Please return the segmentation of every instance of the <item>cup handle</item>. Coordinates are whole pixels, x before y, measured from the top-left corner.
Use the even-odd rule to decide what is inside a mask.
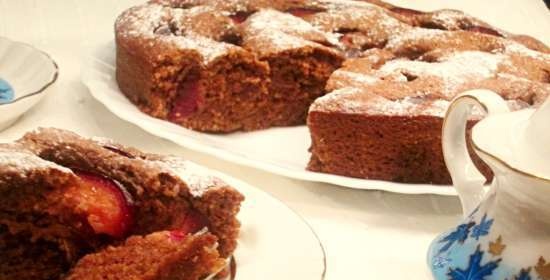
[[[460,198],[465,216],[470,214],[484,198],[485,194],[483,187],[487,179],[480,172],[474,164],[469,154],[465,135],[467,122],[474,106],[478,106],[482,108],[487,115],[509,112],[508,106],[501,96],[489,90],[471,90],[463,93],[455,98],[450,105],[446,114],[443,125],[443,133],[442,138],[443,152],[446,165],[451,175],[452,180]]]

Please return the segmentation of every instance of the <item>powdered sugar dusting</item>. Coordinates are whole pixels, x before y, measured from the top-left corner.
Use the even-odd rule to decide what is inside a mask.
[[[462,29],[462,25],[464,24],[484,26],[487,25],[482,22],[468,15],[461,11],[455,10],[451,10],[445,9],[447,10],[441,10],[431,13],[431,19],[435,24],[443,27],[448,30],[458,30]]]
[[[309,112],[313,112],[317,111],[320,112],[333,111],[356,112],[360,112],[365,110],[365,103],[351,97],[363,94],[363,93],[359,88],[351,87],[345,87],[332,91],[332,92],[317,99],[315,101],[309,108]],[[372,97],[377,98],[381,101],[385,101],[385,98],[374,96]]]
[[[222,42],[218,42],[212,39],[207,38],[199,35],[189,35],[185,37],[177,36],[169,36],[165,38],[166,41],[175,43],[180,47],[186,49],[193,49],[198,51],[202,55],[204,63],[207,64],[222,56],[226,55],[231,49],[237,49],[238,47],[232,45],[227,43]]]
[[[432,19],[435,23],[440,25],[448,29],[456,29],[459,27],[458,24],[461,20],[462,21],[465,15],[462,12],[454,10],[442,10],[437,12],[432,15]]]
[[[295,36],[312,41],[320,42],[325,41],[334,44],[338,44],[338,38],[335,34],[321,31],[319,28],[300,18],[287,13],[280,12],[272,9],[264,9],[252,15],[247,21],[246,26],[247,32],[254,34],[258,34],[262,33],[262,35],[275,33],[278,34],[284,33],[288,35]],[[277,41],[296,41],[288,37],[290,36],[283,36]],[[281,46],[288,45],[288,42],[278,42],[274,40],[275,43]]]
[[[358,86],[372,84],[380,80],[375,77],[361,73],[343,70],[338,70],[334,72],[329,82],[333,84],[332,88],[338,88],[355,85]]]
[[[96,136],[94,136],[88,139],[96,143],[103,146],[106,145],[116,145],[117,143],[113,140],[109,138],[102,137]]]
[[[191,194],[195,197],[200,197],[209,189],[213,187],[224,185],[223,181],[220,179],[211,175],[211,170],[184,159],[180,157],[172,156],[168,156],[159,161],[154,162],[169,170],[174,175],[178,177],[186,183]]]
[[[395,33],[391,35],[386,46],[387,49],[394,49],[399,47],[403,45],[407,42],[416,42],[420,40],[429,40],[438,37],[442,38],[449,34],[448,31],[439,30],[435,29],[418,28],[414,28],[408,29],[403,32]]]
[[[355,72],[347,71],[341,71],[340,70],[339,75],[342,75],[348,78],[360,83],[369,84],[375,83],[378,79],[372,76],[367,75]]]
[[[357,29],[368,33],[374,30],[383,31],[388,34],[397,32],[403,29],[404,24],[395,18],[389,15],[383,8],[366,2],[354,1],[344,1],[335,0],[331,1],[326,1],[323,3],[327,8],[327,15],[313,18],[312,25],[332,28],[334,30],[326,30],[331,32],[341,28]],[[344,25],[342,26],[334,26],[334,23],[339,23]]]
[[[468,51],[464,52],[458,52],[442,58],[436,63],[431,63],[422,61],[400,60],[394,60],[389,62],[382,66],[378,75],[383,76],[401,73],[417,76],[431,76],[439,78],[443,83],[444,88],[442,93],[447,96],[452,96],[456,93],[456,89],[467,82],[478,81],[494,76],[500,63],[505,60],[505,56],[501,54],[493,54],[476,51]]]
[[[383,115],[395,116],[414,115],[421,115],[443,117],[450,102],[446,100],[438,99],[428,99],[422,96],[414,97],[407,97],[395,100],[391,100],[377,95],[371,94],[367,91],[362,89],[351,87],[346,87],[337,90],[316,100],[310,108],[310,112],[316,111],[323,112],[343,112],[353,114],[357,114],[366,113],[374,115],[378,114]]]
[[[521,56],[525,56],[539,60],[542,60],[548,62],[546,63],[550,63],[550,55],[530,49],[521,44],[514,42],[511,41],[506,43],[505,46],[504,53],[520,55]]]
[[[392,115],[407,115],[411,113],[411,112],[415,112],[415,115],[425,115],[432,116],[443,117],[449,105],[449,101],[444,100],[440,99],[434,100],[427,100],[421,97],[405,97],[405,98],[398,100],[385,103],[379,110],[385,114]]]
[[[248,37],[247,40],[252,41],[261,42],[261,45],[257,45],[258,49],[258,53],[262,54],[263,53],[276,52],[284,50],[298,49],[307,46],[317,46],[317,44],[313,42],[295,36],[289,35],[283,32],[275,30],[268,32],[262,32],[258,34]]]
[[[291,34],[302,35],[312,32],[320,32],[309,23],[297,17],[271,9],[265,9],[253,14],[247,21],[247,27],[253,32],[276,30]]]
[[[121,15],[117,20],[115,24],[120,36],[131,37],[137,37],[144,36],[152,39],[155,29],[164,24],[168,24],[169,18],[168,9],[160,5],[145,5],[137,6],[130,9]]]
[[[43,170],[46,169],[55,169],[62,172],[67,173],[73,172],[68,169],[51,162],[42,159],[32,154],[25,152],[12,150],[8,150],[0,149],[0,165],[3,168],[10,168],[14,169],[18,171],[25,171],[23,172],[39,169]]]
[[[206,65],[219,57],[227,54],[229,50],[239,48],[236,46],[218,41],[196,34],[187,34],[183,37],[181,33],[183,29],[182,25],[184,13],[182,9],[172,8],[151,4],[144,4],[146,5],[137,6],[129,10],[117,19],[116,28],[119,32],[118,35],[136,40],[141,40],[148,41],[150,45],[154,42],[162,42],[168,44],[173,44],[180,48],[195,50],[203,57],[203,61]],[[190,12],[204,12],[204,8],[197,7]],[[170,26],[174,26],[178,27],[175,35],[171,30]],[[157,30],[163,31],[158,34]]]

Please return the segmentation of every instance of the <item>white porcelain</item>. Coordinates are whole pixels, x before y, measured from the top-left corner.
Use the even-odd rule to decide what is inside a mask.
[[[262,279],[266,280],[299,279],[323,280],[326,268],[324,250],[317,236],[304,219],[281,202],[261,191],[241,181],[219,172],[212,171],[213,174],[240,191],[245,197],[238,217],[241,222],[241,231],[238,241],[238,247],[234,255],[236,266],[236,279]]]
[[[423,194],[456,195],[455,189],[449,186],[440,186],[425,184],[404,184],[385,181],[368,180],[322,173],[310,172],[305,169],[309,160],[310,135],[306,126],[274,128],[259,131],[243,133],[234,133],[225,135],[203,133],[187,129],[169,122],[154,118],[138,110],[120,91],[115,79],[115,55],[114,44],[110,42],[99,45],[93,57],[86,58],[84,65],[82,80],[89,89],[93,97],[105,105],[109,110],[122,119],[138,126],[152,134],[167,139],[187,148],[201,152],[239,164],[248,166],[291,178],[308,181],[321,182],[357,189],[374,189],[407,194]]]
[[[510,112],[504,100],[494,92],[483,90],[473,90],[458,96],[450,106],[445,119],[443,130],[443,149],[446,162],[463,205],[465,218],[457,227],[443,234],[434,241],[429,251],[429,265],[435,279],[501,280],[506,279],[526,280],[531,279],[550,279],[550,195],[550,102],[550,98],[536,111],[532,109]],[[488,116],[475,126],[472,133],[473,149],[492,170],[495,175],[488,192],[484,188],[485,179],[476,168],[471,160],[466,148],[465,131],[466,122],[475,106],[487,112]]]
[[[13,41],[4,37],[0,37],[0,131],[8,127],[12,124],[23,114],[31,108],[46,95],[46,93],[50,87],[56,80],[58,76],[58,68],[55,62],[45,53],[27,44]]]

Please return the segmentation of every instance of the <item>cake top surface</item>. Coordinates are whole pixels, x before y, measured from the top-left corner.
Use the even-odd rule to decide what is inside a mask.
[[[342,112],[359,114],[363,114],[367,113],[373,115],[399,115],[403,116],[418,115],[423,115],[443,117],[449,102],[449,101],[441,99],[432,99],[421,97],[405,97],[401,99],[391,100],[375,94],[371,94],[358,88],[348,87],[338,89],[327,95],[320,98],[310,107],[310,111],[338,112]]]
[[[200,197],[207,191],[212,188],[224,186],[228,186],[222,180],[212,175],[212,171],[206,168],[184,159],[180,157],[172,156],[165,156],[154,162],[163,168],[167,169],[186,183],[191,194],[195,197]]]
[[[397,74],[407,75],[415,77],[433,77],[441,80],[443,85],[441,95],[452,97],[456,94],[458,89],[465,83],[488,78],[495,75],[498,67],[505,59],[504,55],[473,51],[467,51],[465,52],[458,52],[441,58],[439,63],[434,63],[422,61],[408,60],[400,60],[400,59],[389,61],[381,67],[376,75],[380,77],[389,76]],[[408,79],[404,77],[405,82]]]
[[[44,160],[33,154],[27,151],[6,145],[2,145],[0,148],[0,170],[16,170],[20,172],[24,173],[36,170],[54,169],[63,172],[68,173],[72,173],[69,169],[58,165],[49,161]]]
[[[310,111],[361,113],[371,113],[393,115],[428,115],[442,117],[451,99],[459,93],[469,89],[487,88],[498,92],[509,101],[511,109],[518,109],[541,103],[550,94],[550,85],[547,80],[550,66],[547,54],[535,52],[531,55],[522,55],[523,50],[530,54],[530,50],[519,44],[511,43],[512,47],[493,52],[471,51],[436,50],[415,59],[396,57],[386,51],[371,51],[362,58],[347,61],[342,68],[334,72],[327,84],[327,89],[333,92],[315,101]]]
[[[453,97],[462,91],[477,87],[490,89],[502,93],[507,99],[517,100],[529,105],[536,104],[547,95],[543,93],[548,87],[550,79],[550,49],[542,43],[527,36],[518,36],[493,27],[482,21],[457,10],[443,10],[424,12],[398,7],[381,1],[329,0],[268,1],[242,0],[221,1],[211,0],[154,0],[146,4],[130,9],[117,19],[117,36],[128,39],[158,42],[184,50],[195,50],[202,56],[205,64],[226,56],[235,51],[242,51],[260,60],[280,55],[289,50],[306,49],[318,49],[348,59],[342,68],[333,73],[327,85],[327,92],[349,87],[380,96],[396,104],[386,106],[387,112],[403,112],[441,115],[440,112]],[[344,111],[357,105],[357,94],[343,94],[339,92],[317,100],[309,111],[332,110],[337,107]],[[373,61],[364,63],[368,66],[349,66],[347,62],[357,59],[361,61],[370,57]],[[386,53],[379,58],[373,50],[380,50]],[[340,98],[338,106],[330,105]],[[427,102],[423,108],[418,104]],[[228,36],[237,40],[227,40]]]
[[[188,14],[179,9],[170,9],[164,6],[153,4],[147,4],[134,7],[126,12],[125,15],[118,18],[116,24],[118,31],[118,36],[141,41],[153,49],[157,44],[172,45],[180,49],[197,51],[203,59],[203,63],[207,64],[219,57],[239,48],[224,42],[220,42],[193,32],[186,33],[183,37],[185,30],[181,26],[185,22],[185,18]],[[206,8],[198,7],[190,11],[192,12],[204,11],[209,12]]]
[[[80,157],[85,156],[94,157],[86,160],[91,162],[100,161],[105,161],[107,166],[114,168],[131,169],[135,172],[142,172],[133,176],[145,180],[158,180],[159,174],[166,173],[170,174],[185,184],[190,195],[194,197],[199,197],[210,190],[222,187],[229,188],[227,184],[212,174],[211,170],[177,156],[166,156],[144,153],[136,149],[121,145],[112,140],[100,137],[86,138],[64,130],[49,128],[40,128],[24,136],[20,144],[37,153],[49,150],[53,151],[53,157],[64,162],[80,161]],[[64,170],[70,170],[48,161],[43,160],[29,153],[29,155],[45,165],[60,168]],[[178,194],[181,190],[177,184],[170,186],[169,192]],[[136,178],[128,178],[129,182],[139,185],[144,182],[134,182]],[[107,173],[111,170],[102,170]],[[162,192],[167,190],[156,190]],[[3,151],[0,150],[0,157]],[[6,153],[8,158],[10,153]]]

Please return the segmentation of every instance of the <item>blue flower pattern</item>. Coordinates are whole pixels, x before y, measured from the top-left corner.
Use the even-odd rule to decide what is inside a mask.
[[[481,237],[488,236],[495,219],[489,218],[486,212],[478,223],[473,220],[474,214],[480,210],[478,206],[468,217],[471,219],[466,223],[461,224],[453,231],[441,239],[438,243],[445,243],[439,250],[437,254],[433,256],[432,263],[433,268],[442,272],[441,276],[448,280],[487,280],[500,277],[503,269],[506,271],[506,267],[499,268],[502,258],[496,259],[494,255],[490,255],[484,260],[485,251],[481,249],[481,245],[477,245],[475,250],[469,257],[467,265],[462,262],[461,266],[453,266],[453,262],[461,263],[457,258],[454,262],[451,258],[452,254],[454,259],[457,256],[450,253],[453,251],[447,251],[455,244],[464,245],[469,237],[478,242]],[[532,278],[532,267],[522,269],[512,278],[506,280],[533,280],[540,278]]]
[[[470,229],[476,224],[474,222],[470,222],[466,224],[462,224],[457,227],[455,231],[452,232],[441,240],[440,243],[447,243],[440,249],[440,253],[447,251],[453,244],[457,242],[462,244],[466,240],[470,233]]]
[[[491,219],[487,220],[487,214],[485,214],[482,218],[482,219],[478,225],[475,225],[472,231],[472,237],[476,239],[477,241],[482,236],[488,235],[491,227],[495,219]]]
[[[436,256],[434,259],[432,265],[433,263],[434,268],[443,268],[445,267],[452,262],[452,259],[447,256]]]
[[[519,275],[514,278],[514,280],[532,280],[530,273],[531,269],[530,268],[528,269],[522,269],[519,274]]]
[[[468,267],[464,269],[456,268],[455,269],[451,268],[449,271],[448,275],[450,278],[450,280],[483,280],[490,276],[493,272],[498,266],[501,260],[499,259],[481,264],[484,253],[480,248],[479,245],[476,250],[470,257]]]

